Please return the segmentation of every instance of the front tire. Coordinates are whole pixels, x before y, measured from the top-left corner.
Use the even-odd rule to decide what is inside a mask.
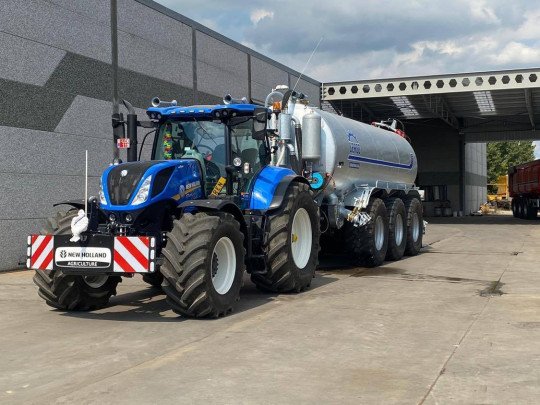
[[[245,267],[244,261],[245,253],[243,238],[238,221],[229,213],[185,213],[180,219],[174,221],[173,228],[167,235],[167,244],[162,250],[163,263],[160,270],[164,277],[162,288],[167,295],[166,299],[174,312],[183,316],[199,318],[208,317],[216,318],[232,311],[234,304],[238,301]]]
[[[33,280],[38,287],[38,294],[49,306],[63,310],[75,310],[82,311],[99,309],[108,305],[110,297],[116,294],[116,290],[117,284],[121,281],[121,277],[103,275],[91,276],[66,275],[61,271],[36,270]],[[71,221],[77,214],[77,210],[71,210],[66,213],[57,213],[56,217],[49,218],[41,232],[43,234],[63,235],[71,233]]]
[[[255,273],[251,275],[251,279],[256,286],[263,291],[280,292],[299,292],[309,287],[314,276],[318,261],[320,230],[319,210],[313,199],[309,186],[303,183],[294,183],[289,186],[282,208],[275,214],[269,217],[269,234],[267,248],[267,264],[268,268],[265,274]]]
[[[371,219],[368,224],[361,227],[355,227],[350,222],[346,222],[344,226],[345,240],[347,249],[351,254],[355,264],[368,267],[376,267],[383,264],[387,253],[388,245],[388,214],[384,202],[378,198],[373,198],[366,208],[366,213],[370,215]]]

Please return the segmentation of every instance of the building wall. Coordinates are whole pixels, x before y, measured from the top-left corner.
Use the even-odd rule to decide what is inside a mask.
[[[0,8],[0,143],[0,270],[11,269],[18,266],[25,253],[26,234],[40,231],[43,221],[57,210],[51,205],[57,201],[82,198],[84,183],[84,150],[89,152],[89,176],[90,194],[96,195],[99,185],[99,175],[111,160],[113,146],[110,119],[112,110],[110,13],[108,0],[1,0]],[[246,96],[261,101],[274,85],[296,81],[298,73],[149,0],[118,0],[119,88],[121,97],[131,102],[142,117],[151,97],[158,96],[166,101],[174,99],[184,105],[220,102],[224,94],[230,93],[235,97]],[[319,82],[304,77],[297,89],[310,95],[315,105],[319,105]],[[142,157],[148,157],[152,139],[148,139]]]
[[[464,182],[465,186],[464,207],[464,214],[467,215],[478,210],[481,204],[485,203],[487,198],[487,150],[486,143],[467,143],[465,146],[465,175]]]

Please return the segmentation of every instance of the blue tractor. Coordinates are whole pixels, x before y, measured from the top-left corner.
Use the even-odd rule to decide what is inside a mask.
[[[126,127],[131,144],[126,164],[116,161],[102,173],[100,196],[88,199],[86,212],[84,200],[64,202],[73,208],[50,219],[41,234],[28,237],[28,267],[36,270],[34,280],[39,288],[39,294],[50,306],[65,310],[91,310],[106,306],[122,278],[141,273],[146,282],[162,288],[172,309],[180,315],[191,317],[219,317],[230,312],[238,300],[245,270],[259,289],[274,292],[299,292],[310,286],[318,261],[320,226],[319,208],[311,184],[302,173],[301,162],[277,136],[277,128],[270,128],[272,115],[286,112],[288,100],[301,100],[302,96],[291,91],[278,96],[282,103],[268,103],[265,107],[226,97],[222,105],[181,107],[172,102],[153,101],[153,107],[147,109],[149,121],[139,122],[131,107],[126,121],[117,116],[112,125],[121,130]],[[151,161],[137,161],[136,126],[154,127],[155,131]],[[279,160],[278,155],[285,147],[288,158]],[[81,231],[76,233],[77,223],[85,225]]]

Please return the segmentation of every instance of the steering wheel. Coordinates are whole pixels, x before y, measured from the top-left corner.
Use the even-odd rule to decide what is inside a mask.
[[[200,144],[196,145],[196,150],[197,150],[202,154],[206,156],[212,154],[213,150],[210,146],[203,144],[198,143]]]

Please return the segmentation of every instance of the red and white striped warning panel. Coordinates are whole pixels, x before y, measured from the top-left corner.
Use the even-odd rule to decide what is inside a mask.
[[[27,267],[32,269],[47,270],[53,270],[53,251],[54,239],[52,235],[32,235],[28,237]]]
[[[155,238],[143,236],[133,236],[127,237],[123,236],[111,237],[101,236],[101,241],[90,242],[88,246],[82,246],[78,243],[66,242],[66,236],[40,235],[32,235],[28,237],[27,264],[28,269],[43,270],[86,270],[90,272],[94,269],[107,272],[126,273],[150,273],[155,271],[156,247]],[[108,238],[104,244],[103,238]]]
[[[154,239],[147,237],[126,237],[121,236],[115,237],[114,244],[114,272],[137,273],[153,272],[154,268],[155,250],[149,245],[154,244]]]

